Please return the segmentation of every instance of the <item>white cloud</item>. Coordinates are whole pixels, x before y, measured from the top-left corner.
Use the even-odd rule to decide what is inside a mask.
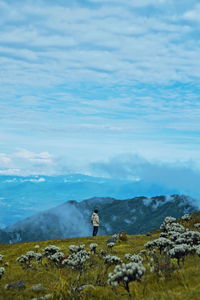
[[[10,156],[4,153],[0,153],[0,167],[2,167],[9,166],[11,162],[11,158],[9,157]]]
[[[70,81],[81,81],[85,80],[104,83],[116,83],[122,82],[130,83],[136,80],[146,83],[168,83],[172,81],[188,81],[192,77],[199,78],[198,72],[199,64],[195,67],[194,61],[198,61],[198,47],[194,47],[192,52],[188,49],[185,35],[192,30],[190,26],[171,21],[170,16],[164,18],[160,15],[142,16],[138,11],[130,11],[129,6],[115,6],[115,10],[111,7],[102,7],[94,9],[83,7],[63,7],[56,4],[47,7],[43,1],[41,6],[28,4],[22,4],[15,7],[15,11],[19,12],[27,18],[20,26],[7,26],[5,17],[4,29],[0,35],[0,40],[5,44],[0,50],[7,57],[1,59],[1,64],[5,66],[4,71],[4,83],[10,84],[15,80],[20,83],[36,86],[40,83],[46,86],[66,83]],[[127,1],[127,5],[145,6],[162,4],[168,1],[147,1]],[[28,16],[32,21],[31,26],[28,20]],[[16,70],[13,74],[13,65]],[[179,42],[177,47],[176,40]],[[25,62],[18,61],[19,59]]]
[[[36,163],[51,164],[53,163],[52,159],[52,155],[51,155],[47,152],[35,153],[25,149],[21,149],[21,150],[15,153],[14,154],[15,157],[21,158],[27,160],[31,162]]]
[[[5,169],[0,169],[0,175],[22,175],[21,172],[21,170],[19,169],[12,168],[9,168]]]
[[[172,1],[166,0],[142,0],[138,1],[132,0],[124,0],[123,2],[123,6],[124,5],[130,6],[137,7],[154,6],[161,5]],[[115,4],[122,5],[122,2],[118,0],[92,0],[93,2],[109,4]]]
[[[198,4],[200,3],[196,4],[194,8],[184,13],[183,18],[184,19],[191,21],[198,22],[200,22],[200,4]]]
[[[73,5],[63,6],[55,2],[42,1],[38,1],[0,2],[2,11],[0,41],[1,96],[0,107],[0,128],[4,130],[0,143],[11,155],[0,157],[2,167],[21,169],[22,174],[27,172],[54,174],[56,167],[59,173],[61,168],[56,159],[61,155],[66,156],[75,166],[67,161],[65,170],[76,169],[80,161],[93,161],[125,152],[138,153],[147,157],[156,157],[175,160],[179,157],[182,159],[199,158],[196,135],[199,130],[199,97],[194,87],[199,86],[200,73],[198,30],[197,25],[187,21],[196,17],[194,1],[161,1],[157,0],[125,1],[98,1],[98,5],[86,6]],[[15,147],[24,148],[14,153]],[[185,138],[181,133],[185,129]],[[30,151],[25,149],[35,149]]]

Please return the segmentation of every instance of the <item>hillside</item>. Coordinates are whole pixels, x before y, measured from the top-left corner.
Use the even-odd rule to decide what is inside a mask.
[[[79,299],[83,300],[94,299],[108,300],[123,299],[147,300],[152,299],[169,300],[198,300],[200,296],[200,271],[199,267],[200,259],[194,251],[184,256],[185,259],[178,264],[178,260],[165,255],[165,251],[160,253],[156,247],[151,255],[151,250],[139,251],[144,249],[144,244],[148,242],[153,241],[159,237],[159,232],[150,236],[142,235],[129,235],[127,241],[118,240],[113,248],[109,248],[106,243],[108,236],[100,236],[96,237],[65,239],[37,242],[20,243],[11,245],[0,245],[0,253],[4,256],[0,263],[0,267],[5,267],[5,272],[0,281],[0,299],[12,300],[15,299],[27,300],[32,299],[58,299],[62,300],[71,299]],[[144,266],[146,270],[140,281],[129,282],[129,290],[125,288],[123,284],[113,287],[107,282],[109,273],[113,271],[115,266],[106,264],[103,256],[110,254],[119,257],[126,264],[130,261],[123,256],[127,253],[138,254],[142,257]],[[68,247],[71,245],[79,245],[84,244],[90,258],[84,262],[81,267],[74,269],[69,265],[63,267],[59,262],[59,255],[57,254],[56,259],[52,256],[44,257],[38,264],[33,257],[29,262],[23,263],[16,262],[17,257],[27,253],[27,251],[35,251],[39,256],[39,252],[44,253],[43,250],[46,246],[53,245],[60,247],[65,256],[60,262],[69,257],[70,252]],[[196,235],[200,233],[193,224],[200,223],[200,213],[194,213],[189,221],[180,221],[178,226],[183,225],[191,230],[196,230]],[[90,251],[91,243],[97,243],[96,253]],[[14,283],[22,287],[20,288],[13,285],[8,285]],[[198,249],[199,242],[193,248]],[[102,250],[107,252],[102,254]],[[176,222],[173,226],[177,227]]]
[[[111,198],[96,197],[79,202],[73,201],[69,201],[61,205],[33,216],[17,223],[6,228],[4,236],[0,234],[0,242],[10,242],[42,240],[87,236],[91,235],[91,226],[90,221],[91,213],[94,208],[98,208],[100,212],[101,225],[100,230],[100,235],[111,234],[122,230],[130,234],[139,234],[148,232],[158,227],[164,218],[169,215],[175,217],[179,217],[186,213],[197,211],[196,201],[188,196],[182,195],[173,195],[171,196],[159,196],[150,198],[144,197],[137,197],[125,200],[119,200]]]

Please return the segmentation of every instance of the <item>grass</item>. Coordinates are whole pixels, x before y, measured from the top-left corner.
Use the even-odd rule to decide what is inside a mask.
[[[98,243],[98,251],[105,248],[109,254],[116,255],[125,261],[124,254],[129,253],[137,253],[144,248],[144,244],[149,241],[158,238],[159,234],[156,232],[151,235],[153,236],[139,235],[128,236],[128,241],[121,241],[111,250],[107,250],[106,241],[109,237],[105,236],[65,239],[53,240],[49,241],[21,243],[9,245],[5,244],[0,244],[0,254],[4,255],[4,262],[9,262],[9,266],[5,267],[5,273],[0,281],[0,299],[6,300],[21,299],[26,300],[34,298],[38,298],[50,293],[54,293],[53,299],[65,300],[69,299],[82,300],[88,300],[92,299],[99,300],[103,299],[108,300],[126,299],[145,300],[200,300],[200,259],[196,254],[187,256],[184,263],[179,268],[175,260],[172,260],[173,269],[171,271],[167,270],[167,274],[151,273],[148,266],[148,261],[143,261],[146,268],[146,273],[142,278],[141,282],[134,282],[130,283],[130,291],[131,297],[129,297],[126,291],[120,286],[113,288],[107,284],[108,273],[114,269],[114,265],[107,269],[100,255],[96,254],[91,254],[91,258],[86,264],[85,272],[80,276],[79,271],[75,271],[68,267],[60,269],[51,264],[45,264],[45,260],[42,265],[33,263],[33,269],[23,269],[21,265],[16,262],[16,258],[31,250],[35,251],[34,247],[36,244],[40,246],[39,252],[45,247],[52,244],[60,247],[67,257],[69,253],[68,247],[73,244],[78,245],[84,243],[88,251],[90,243]],[[4,285],[17,282],[21,280],[24,281],[26,288],[22,290],[5,290]],[[34,285],[41,283],[46,290],[40,292],[32,291],[30,288]],[[82,287],[78,293],[75,289],[77,287]]]

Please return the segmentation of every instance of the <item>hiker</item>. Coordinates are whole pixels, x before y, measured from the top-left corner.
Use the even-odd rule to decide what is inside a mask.
[[[98,211],[96,208],[93,213],[91,218],[91,222],[93,226],[93,236],[96,236],[98,231],[100,221],[99,223],[99,220]]]

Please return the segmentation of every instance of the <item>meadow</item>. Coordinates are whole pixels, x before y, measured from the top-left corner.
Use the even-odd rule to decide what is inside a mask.
[[[42,300],[47,299],[75,299],[79,300],[98,299],[112,300],[116,299],[173,300],[184,300],[188,299],[195,300],[200,300],[200,258],[198,252],[200,240],[194,245],[189,244],[190,250],[180,257],[171,255],[171,257],[161,248],[152,245],[153,241],[159,239],[161,234],[159,229],[149,235],[132,235],[126,236],[122,240],[118,238],[115,244],[109,246],[108,239],[113,237],[107,236],[88,237],[24,243],[10,244],[0,244],[0,253],[3,257],[0,261],[0,266],[5,271],[0,280],[0,299],[10,300],[21,299],[38,299]],[[142,265],[145,269],[144,274],[140,274],[139,278],[132,279],[119,280],[118,284],[111,284],[108,280],[109,273],[113,273],[117,263],[113,256],[127,264],[131,263],[131,257],[125,256],[128,253],[132,255],[137,253],[142,259]],[[199,222],[199,213],[192,214],[192,218],[188,221],[181,220],[178,224],[187,228],[187,232],[197,232],[200,236],[199,231],[194,225]],[[81,260],[78,264],[69,264],[69,256],[72,255],[76,256],[79,250],[70,245],[84,245],[81,251],[86,251],[86,259]],[[53,260],[51,255],[47,255],[47,250],[51,250],[52,245],[59,247],[59,251],[52,253],[57,255]],[[23,255],[28,252],[30,256],[29,260],[24,260]],[[38,260],[31,256],[32,251],[39,256]],[[62,252],[61,257],[55,253]],[[40,253],[46,254],[40,257]],[[104,259],[107,255],[108,260]],[[62,263],[66,261],[66,265]]]

